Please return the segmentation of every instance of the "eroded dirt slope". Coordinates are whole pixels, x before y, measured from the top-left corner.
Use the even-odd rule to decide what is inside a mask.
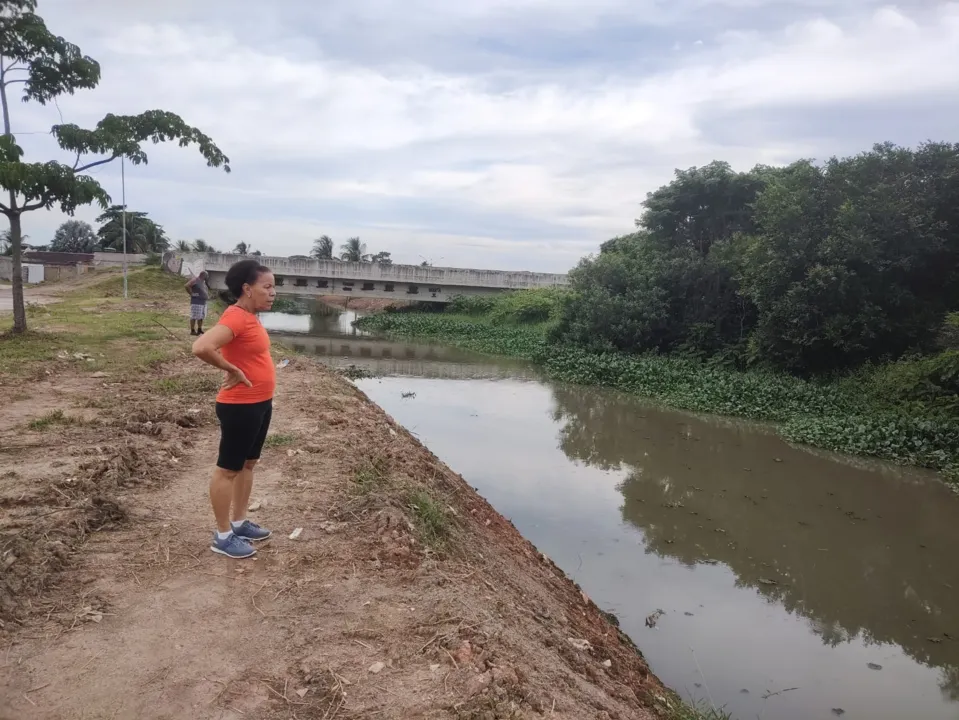
[[[276,532],[253,561],[231,562],[207,550],[212,523],[205,494],[217,436],[211,401],[219,378],[184,357],[146,377],[92,377],[81,362],[64,361],[52,375],[8,406],[0,433],[0,714],[4,720],[130,719],[167,718],[199,720],[373,718],[655,718],[671,700],[635,650],[590,600],[464,482],[346,380],[303,358],[280,370],[273,434],[258,475],[251,516]]]

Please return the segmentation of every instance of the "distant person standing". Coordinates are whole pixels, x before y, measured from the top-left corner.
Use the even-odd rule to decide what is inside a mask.
[[[186,284],[186,289],[190,296],[190,325],[191,335],[198,336],[204,334],[203,325],[206,315],[209,296],[208,273],[204,270]]]
[[[225,372],[224,381],[216,398],[216,412],[221,432],[217,462],[210,485],[210,498],[216,523],[211,549],[230,558],[246,558],[256,553],[250,542],[266,539],[271,533],[246,517],[254,479],[254,469],[259,459],[271,423],[276,374],[270,350],[270,339],[256,313],[271,310],[276,294],[274,276],[270,270],[253,260],[244,260],[234,264],[226,274],[225,283],[228,290],[224,299],[230,303],[215,326],[193,343],[193,354],[201,360]]]

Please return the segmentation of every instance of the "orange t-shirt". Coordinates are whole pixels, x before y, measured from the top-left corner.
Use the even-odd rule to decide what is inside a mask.
[[[271,345],[269,335],[256,315],[233,304],[225,310],[218,323],[228,327],[234,334],[234,339],[222,347],[221,352],[224,358],[242,371],[253,386],[248,387],[242,383],[226,390],[221,389],[216,398],[217,402],[229,404],[253,404],[273,399],[276,383],[276,374],[270,351]]]

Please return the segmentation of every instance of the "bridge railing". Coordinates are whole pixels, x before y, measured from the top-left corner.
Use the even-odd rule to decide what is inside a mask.
[[[544,287],[560,287],[568,285],[568,277],[564,274],[540,273],[525,271],[506,271],[406,265],[383,265],[375,263],[357,263],[310,259],[295,259],[283,257],[262,256],[256,259],[280,276],[318,277],[349,280],[363,280],[431,285],[518,289]],[[193,274],[204,268],[209,272],[225,272],[241,257],[234,255],[212,254],[184,254],[182,266]]]

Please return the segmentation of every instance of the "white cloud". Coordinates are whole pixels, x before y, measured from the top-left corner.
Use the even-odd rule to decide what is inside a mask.
[[[959,97],[959,4],[939,2],[897,9],[862,0],[844,3],[841,15],[819,0],[683,0],[679,2],[604,0],[598,4],[547,0],[391,3],[384,0],[331,2],[320,12],[306,3],[169,3],[150,5],[93,0],[82,8],[63,0],[40,4],[48,22],[101,61],[105,75],[99,89],[60,101],[67,122],[92,123],[106,112],[134,112],[154,106],[174,110],[212,135],[234,162],[231,176],[210,171],[196,155],[173,147],[154,150],[148,167],[131,171],[128,203],[150,212],[176,237],[203,237],[225,247],[243,239],[266,251],[300,252],[316,234],[362,235],[369,245],[391,249],[398,260],[417,261],[413,255],[445,256],[448,263],[561,270],[614,233],[629,231],[646,192],[669,180],[673,169],[725,158],[739,167],[832,153],[839,128],[819,129],[815,139],[784,131],[762,118],[782,108],[813,121],[821,108]],[[16,107],[15,127],[36,130],[59,120],[56,108]],[[54,214],[29,217],[31,236],[49,235],[61,218]],[[736,121],[737,113],[750,115],[749,132],[726,127],[725,139],[716,140],[715,124]],[[488,46],[524,35],[539,55],[521,45],[489,55]],[[38,158],[52,151],[49,139],[32,136],[20,138]],[[634,52],[611,48],[624,27],[635,33]],[[703,24],[698,17],[715,9],[739,24]],[[880,142],[867,125],[849,153]],[[117,168],[108,167],[98,175],[118,197]],[[501,64],[466,71],[467,61],[498,57]],[[406,37],[442,49],[432,54],[401,44]],[[914,118],[915,135],[922,136],[922,117]],[[763,11],[766,24],[749,23]],[[577,52],[565,48],[575,35]]]

